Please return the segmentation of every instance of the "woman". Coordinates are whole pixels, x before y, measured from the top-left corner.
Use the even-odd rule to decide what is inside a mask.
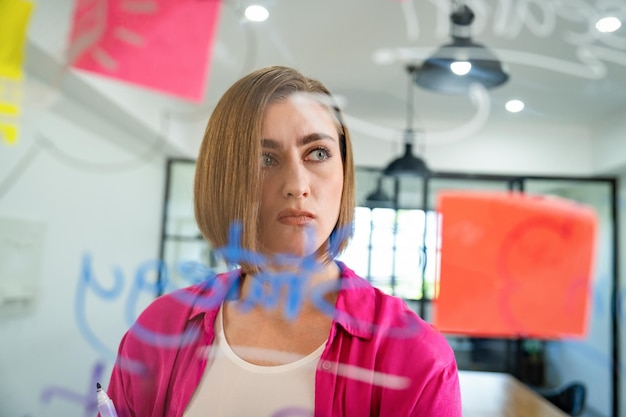
[[[345,248],[351,234],[354,208],[354,168],[350,137],[326,87],[290,68],[277,66],[257,70],[238,81],[223,95],[208,123],[197,163],[194,192],[196,220],[205,238],[239,269],[207,279],[202,283],[158,298],[142,314],[123,339],[108,391],[121,416],[323,417],[340,416],[462,416],[455,358],[444,337],[406,307],[402,300],[384,294],[334,258]]]

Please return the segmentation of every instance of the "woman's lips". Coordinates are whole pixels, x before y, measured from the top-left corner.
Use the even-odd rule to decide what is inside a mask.
[[[293,226],[301,226],[306,225],[312,222],[316,217],[311,213],[306,211],[290,209],[285,209],[280,212],[278,216],[278,221],[282,224]]]

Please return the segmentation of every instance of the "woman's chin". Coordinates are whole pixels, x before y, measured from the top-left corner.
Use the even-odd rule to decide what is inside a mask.
[[[297,260],[313,255],[316,252],[307,251],[303,249],[296,249],[298,250],[290,249],[280,251],[273,251],[273,258],[277,260],[283,259],[290,260],[290,259]]]
[[[289,265],[290,261],[298,262],[305,258],[308,258],[314,256],[318,253],[318,248],[313,249],[302,246],[299,247],[291,245],[290,247],[274,248],[270,248],[266,253],[270,258],[270,260],[276,262],[281,263],[282,260]]]

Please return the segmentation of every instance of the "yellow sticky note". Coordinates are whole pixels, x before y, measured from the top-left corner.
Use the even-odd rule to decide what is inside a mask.
[[[14,125],[9,124],[0,122],[0,136],[4,142],[10,144],[14,144],[17,142],[18,132],[18,127]]]
[[[6,103],[0,102],[0,114],[2,114],[10,116],[18,116],[19,114],[19,109],[18,105],[9,103]]]
[[[20,110],[20,103],[22,82],[6,78],[0,77],[0,140],[5,143],[14,144],[17,142]]]
[[[33,7],[33,3],[22,0],[0,0],[0,76],[16,80],[22,79],[22,69],[24,58],[24,53],[26,38],[27,27]]]

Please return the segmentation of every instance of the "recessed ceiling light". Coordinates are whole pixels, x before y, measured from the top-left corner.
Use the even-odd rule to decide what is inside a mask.
[[[396,55],[395,51],[389,48],[383,48],[385,49],[380,49],[376,51],[372,54],[372,59],[374,63],[381,65],[386,65],[394,63],[396,60]]]
[[[516,113],[521,111],[525,108],[524,102],[520,101],[522,100],[512,99],[514,100],[509,100],[505,105],[506,110],[512,113]]]
[[[621,27],[622,23],[617,17],[612,16],[608,17],[605,17],[598,20],[595,25],[596,29],[600,32],[607,33],[613,32],[617,30]]]
[[[259,5],[251,5],[246,8],[244,13],[246,18],[251,21],[257,22],[261,22],[267,20],[269,14],[268,10],[264,7]]]

